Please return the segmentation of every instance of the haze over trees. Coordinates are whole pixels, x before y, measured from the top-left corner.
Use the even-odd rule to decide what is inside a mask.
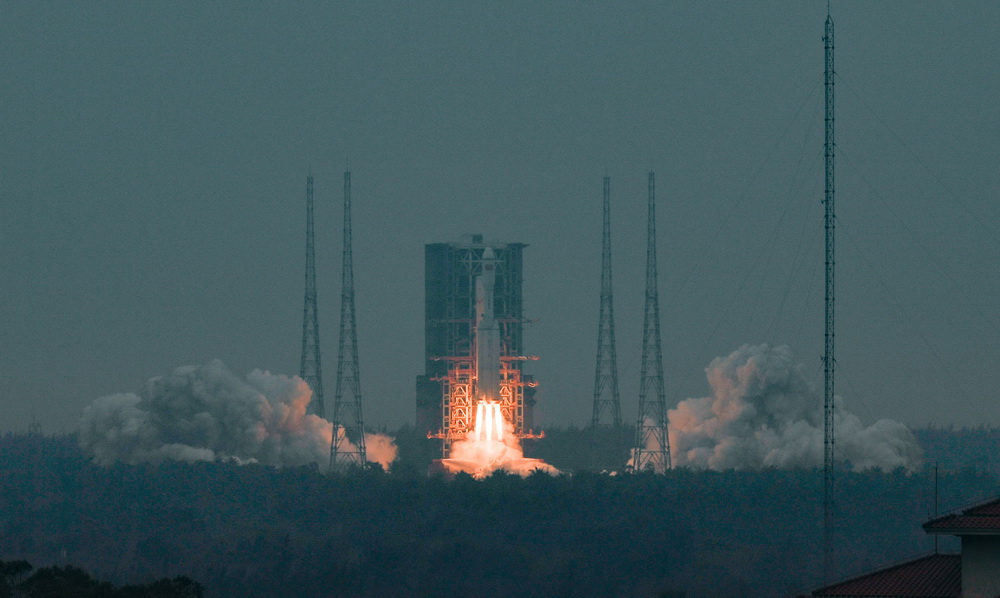
[[[658,596],[669,591],[686,592],[688,597],[785,596],[816,584],[820,568],[821,477],[815,470],[777,470],[717,472],[676,469],[665,475],[605,475],[580,469],[570,476],[531,475],[528,479],[499,473],[479,482],[461,474],[450,481],[425,475],[403,434],[399,434],[401,460],[389,475],[376,470],[329,477],[310,467],[278,468],[222,462],[95,466],[79,448],[74,436],[7,435],[0,438],[0,561],[26,560],[40,568],[78,566],[97,579],[120,587],[184,575],[205,585],[205,596],[359,596],[382,595]],[[930,550],[934,544],[919,527],[933,511],[933,477],[927,470],[913,475],[899,471],[840,473],[835,565],[839,574],[854,573]],[[996,474],[970,469],[941,469],[940,505],[952,508],[998,493]],[[560,430],[537,445],[555,465],[569,470],[567,456],[580,449],[583,431]],[[983,431],[951,431],[953,437],[969,444],[969,437],[990,436]],[[939,430],[936,443],[948,444]]]
[[[109,582],[96,580],[85,571],[73,565],[44,567],[36,570],[26,560],[0,561],[0,598],[201,598],[204,590],[200,584],[184,576],[158,580],[145,584],[128,584],[118,588]]]

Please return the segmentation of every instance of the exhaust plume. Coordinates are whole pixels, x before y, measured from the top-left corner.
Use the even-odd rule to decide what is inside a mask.
[[[168,375],[150,379],[139,393],[122,393],[100,397],[83,411],[79,435],[81,447],[100,465],[109,465],[117,461],[133,464],[168,460],[203,461],[232,458],[242,463],[254,462],[275,466],[297,466],[316,463],[323,467],[328,465],[333,428],[332,422],[305,412],[313,392],[302,379],[255,370],[242,379],[216,359],[202,366],[181,366]],[[392,438],[379,434],[366,434],[367,459],[387,468],[396,456],[396,446]]]
[[[728,356],[714,359],[706,370],[713,396],[683,400],[668,413],[673,465],[719,470],[770,467],[783,468],[806,468],[823,466],[823,405],[787,346],[770,347],[745,345]],[[904,424],[885,418],[866,428],[857,416],[845,411],[841,397],[836,397],[835,422],[837,459],[848,462],[855,471],[871,468],[889,470],[901,467],[913,472],[922,466],[923,454],[911,431]]]
[[[539,459],[525,458],[512,424],[504,419],[501,413],[499,404],[491,401],[480,401],[477,407],[476,428],[468,432],[465,438],[453,442],[448,459],[441,460],[442,467],[452,473],[465,472],[480,480],[498,470],[502,470],[525,477],[537,470],[553,475],[559,475],[559,470]]]

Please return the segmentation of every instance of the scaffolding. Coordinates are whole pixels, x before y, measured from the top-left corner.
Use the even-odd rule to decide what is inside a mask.
[[[439,431],[429,433],[428,438],[443,439],[443,453],[446,457],[452,442],[465,438],[469,432],[475,429],[476,406],[479,395],[475,371],[475,359],[468,356],[451,356],[437,359],[448,362],[447,375],[433,380],[441,383],[441,418]],[[505,421],[512,425],[515,436],[519,438],[541,438],[542,434],[537,434],[525,424],[525,388],[534,389],[538,383],[531,380],[525,381],[520,368],[514,364],[538,358],[525,356],[503,356],[501,360],[499,397],[496,398]]]
[[[476,375],[475,334],[476,278],[483,274],[483,255],[488,247],[495,257],[496,273],[493,301],[500,340],[498,401],[505,420],[512,425],[515,436],[523,438],[539,437],[532,431],[532,412],[536,382],[522,371],[524,362],[535,358],[523,354],[522,273],[522,252],[525,244],[485,244],[481,235],[466,235],[461,242],[452,244],[430,244],[425,247],[425,374],[417,377],[417,421],[430,438],[442,439],[442,455],[447,456],[454,441],[462,438],[475,427],[475,407],[479,399]]]

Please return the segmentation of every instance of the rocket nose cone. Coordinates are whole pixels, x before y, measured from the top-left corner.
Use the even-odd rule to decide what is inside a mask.
[[[492,249],[493,248],[488,247],[484,250],[482,258],[484,260],[491,260],[495,259],[495,255]]]

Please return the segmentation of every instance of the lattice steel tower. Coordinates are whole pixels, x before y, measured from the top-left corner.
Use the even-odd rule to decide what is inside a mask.
[[[354,465],[364,467],[366,463],[366,457],[355,316],[355,297],[353,281],[352,237],[351,220],[351,182],[350,171],[344,172],[343,254],[341,308],[337,381],[333,413],[334,438],[331,447],[330,469],[335,470]]]
[[[309,385],[313,393],[311,401],[308,406],[308,411],[325,418],[323,392],[317,301],[314,242],[313,195],[313,179],[311,172],[307,177],[306,205],[306,265],[301,360],[299,376]]]
[[[610,225],[610,176],[605,176],[603,182],[603,235],[601,292],[597,357],[595,375],[592,427],[596,428],[603,425],[607,425],[606,416],[610,416],[611,420],[610,424],[617,428],[621,428],[621,420],[615,342],[611,258]]]
[[[657,473],[663,473],[671,467],[662,359],[656,259],[655,202],[655,174],[651,171],[648,176],[647,252],[645,298],[639,401],[639,410],[633,454],[633,471],[651,470]]]
[[[833,522],[835,443],[834,416],[834,376],[836,363],[834,353],[834,324],[835,306],[834,283],[835,265],[834,158],[835,147],[834,136],[834,26],[829,11],[825,23],[824,47],[825,53],[824,85],[825,89],[825,141],[824,145],[825,167],[824,223],[825,235],[825,301],[824,366],[824,579],[829,581],[832,565],[832,532]]]

